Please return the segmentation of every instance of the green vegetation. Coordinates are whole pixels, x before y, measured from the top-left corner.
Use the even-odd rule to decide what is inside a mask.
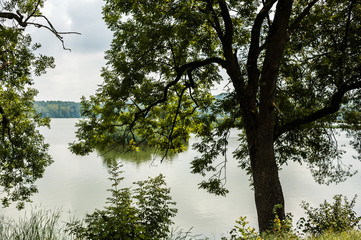
[[[33,88],[34,82],[33,77],[45,74],[47,69],[55,67],[54,58],[39,54],[37,50],[42,46],[38,43],[32,43],[32,38],[26,29],[30,26],[47,29],[62,43],[64,50],[63,34],[68,34],[74,32],[58,32],[47,18],[42,14],[41,9],[44,5],[45,0],[0,0],[0,7],[0,170],[0,197],[2,205],[6,207],[15,202],[19,209],[23,208],[25,202],[30,201],[30,197],[37,192],[35,181],[43,176],[46,167],[52,163],[51,157],[48,153],[48,146],[37,128],[49,125],[49,119],[41,117],[34,108],[34,99],[38,92]]]
[[[317,236],[322,234],[326,232],[334,232],[338,233],[355,229],[360,228],[361,217],[357,217],[356,213],[353,209],[355,205],[356,195],[350,203],[345,196],[344,198],[344,205],[342,202],[342,195],[335,195],[334,198],[335,202],[331,204],[326,201],[317,208],[310,207],[308,203],[303,202],[301,206],[306,210],[307,219],[303,218],[300,219],[297,224],[298,228],[305,233],[310,233]]]
[[[45,73],[47,69],[54,67],[54,59],[40,54],[36,54],[36,50],[40,48],[40,44],[30,42],[32,37],[23,30],[27,25],[36,23],[36,16],[41,16],[39,9],[43,4],[43,1],[36,1],[32,0],[18,1],[1,1],[0,10],[0,170],[0,197],[3,206],[8,206],[14,202],[18,203],[17,207],[22,208],[31,195],[38,191],[34,182],[43,176],[46,167],[52,163],[52,159],[48,153],[48,144],[44,143],[44,139],[37,129],[42,126],[49,126],[49,120],[40,117],[33,108],[34,97],[37,95],[37,90],[31,87],[34,83],[33,76],[38,76]],[[12,18],[14,21],[7,20]]]
[[[297,229],[292,229],[292,218],[289,214],[283,221],[276,215],[270,229],[266,232],[260,234],[253,228],[249,227],[245,217],[241,217],[236,221],[237,225],[230,231],[230,240],[249,239],[260,239],[265,240],[278,239],[282,239],[286,240],[291,239],[317,239],[321,240],[326,239],[360,239],[361,235],[361,224],[360,226],[361,217],[357,217],[354,210],[356,195],[350,203],[345,196],[342,203],[342,195],[335,195],[333,199],[336,201],[332,205],[326,201],[317,208],[310,207],[308,203],[303,202],[301,206],[305,211],[306,215],[306,218],[302,217],[297,223]],[[274,209],[274,213],[276,213],[276,209]],[[223,240],[227,240],[227,238],[223,238]]]
[[[60,224],[61,211],[50,211],[41,209],[39,210],[32,210],[29,217],[23,216],[25,217],[19,218],[17,222],[12,219],[6,218],[3,216],[0,217],[0,239],[3,240],[70,240],[70,239]]]
[[[139,187],[133,190],[128,188],[118,189],[118,185],[122,179],[119,175],[121,171],[116,167],[110,171],[112,176],[113,186],[110,190],[113,196],[108,199],[108,206],[103,210],[97,210],[91,214],[87,214],[83,221],[74,220],[65,226],[60,226],[60,211],[32,211],[30,217],[21,219],[17,222],[0,216],[0,239],[5,240],[76,240],[99,239],[104,240],[123,239],[182,240],[213,240],[200,235],[194,235],[189,231],[185,231],[168,228],[173,223],[170,219],[177,211],[169,206],[174,205],[169,196],[169,189],[163,188],[164,182],[162,176],[136,183]],[[240,217],[233,228],[226,237],[220,239],[225,240],[299,240],[303,239],[314,240],[352,240],[361,239],[361,228],[360,224],[361,217],[356,217],[354,210],[355,197],[350,204],[345,196],[343,204],[341,195],[334,196],[335,203],[330,204],[325,201],[319,208],[311,208],[305,202],[301,205],[306,211],[307,217],[299,220],[298,229],[292,229],[292,220],[289,215],[285,220],[281,220],[276,216],[269,231],[259,234],[255,229],[250,227],[245,217]]]
[[[201,154],[192,161],[192,172],[211,177],[201,182],[200,187],[216,194],[225,195],[228,191],[225,187],[226,158],[223,165],[216,161],[219,155],[226,155],[230,129],[240,129],[239,148],[233,153],[240,166],[249,173],[255,194],[259,228],[262,234],[282,230],[283,225],[287,226],[282,187],[278,177],[279,169],[290,160],[308,165],[317,183],[339,182],[355,173],[341,162],[343,151],[335,139],[333,125],[342,119],[338,126],[347,132],[353,146],[361,160],[361,82],[360,78],[361,56],[360,28],[361,24],[361,2],[356,0],[307,0],[303,1],[281,0],[236,1],[232,0],[177,1],[165,0],[105,0],[103,11],[105,21],[115,38],[106,54],[107,66],[102,70],[103,82],[93,97],[82,99],[82,115],[86,118],[78,123],[77,142],[70,145],[73,152],[84,155],[98,148],[127,144],[126,150],[138,150],[140,145],[145,143],[168,156],[173,153],[184,151],[191,132],[202,140],[193,146]],[[15,201],[20,209],[36,190],[35,181],[43,176],[44,170],[53,161],[47,152],[48,146],[36,128],[49,125],[49,120],[40,116],[65,117],[77,116],[78,109],[59,104],[38,105],[42,113],[36,113],[33,102],[38,91],[30,87],[34,84],[32,77],[45,73],[46,69],[54,67],[54,58],[35,54],[41,44],[32,44],[30,36],[24,30],[30,25],[50,30],[63,43],[62,37],[39,11],[45,0],[1,0],[0,20],[0,179],[2,204],[6,206]],[[70,232],[82,238],[101,238],[143,239],[164,238],[169,232],[170,219],[176,211],[168,206],[170,198],[162,177],[140,182],[135,190],[117,188],[120,179],[116,170],[113,174],[114,188],[107,207],[87,216],[84,223],[76,222],[70,225]],[[311,220],[303,221],[304,230],[319,234],[319,228],[340,231],[358,219],[347,210],[354,205],[352,201],[332,215],[320,215],[326,219],[343,216],[340,223],[332,219],[329,225],[321,225],[326,220],[310,216]],[[211,95],[211,89],[222,81],[221,68],[230,82],[221,99]],[[319,211],[330,208],[326,203]],[[45,25],[40,23],[39,18],[45,19]],[[304,206],[310,213],[314,210]]]
[[[80,104],[81,103],[65,101],[67,102],[61,101],[36,101],[34,105],[34,107],[37,113],[41,114],[42,117],[51,118],[79,118],[81,117],[80,110]]]
[[[171,201],[170,193],[170,189],[164,187],[165,183],[164,178],[161,174],[155,178],[150,178],[144,181],[140,181],[135,183],[138,187],[134,189],[128,188],[119,189],[119,185],[123,178],[119,175],[123,172],[119,170],[119,166],[115,165],[110,171],[111,176],[109,179],[113,182],[111,192],[112,196],[108,198],[107,205],[104,210],[96,210],[91,214],[87,214],[83,222],[77,221],[67,224],[68,231],[78,239],[91,240],[138,240],[142,239],[146,240],[165,239],[170,232],[170,225],[174,222],[170,219],[176,215],[177,209],[170,207],[176,204]]]

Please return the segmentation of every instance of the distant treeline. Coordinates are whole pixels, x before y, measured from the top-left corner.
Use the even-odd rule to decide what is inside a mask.
[[[76,102],[52,101],[36,101],[34,105],[35,108],[37,112],[42,114],[42,117],[55,118],[79,118],[81,117],[80,110],[80,103]]]
[[[36,101],[34,105],[35,109],[37,112],[42,114],[42,117],[55,118],[81,118],[80,107],[81,106],[79,102],[65,101]],[[224,95],[220,94],[221,95],[216,95],[215,98],[219,100],[224,98]]]

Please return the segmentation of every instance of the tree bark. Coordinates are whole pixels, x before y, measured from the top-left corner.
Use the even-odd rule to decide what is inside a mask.
[[[270,229],[273,220],[275,219],[274,208],[277,205],[282,207],[277,209],[276,213],[279,219],[283,220],[285,217],[284,205],[285,206],[282,188],[281,185],[278,174],[278,167],[275,159],[273,134],[274,118],[273,107],[268,107],[267,114],[259,115],[253,111],[243,112],[245,124],[251,167],[252,173],[256,207],[257,211],[259,231],[263,232]]]
[[[285,218],[284,203],[283,193],[279,178],[277,165],[275,159],[272,141],[264,139],[259,139],[259,143],[255,146],[255,150],[251,152],[250,158],[251,158],[254,187],[255,201],[257,210],[259,231],[263,232],[270,229],[272,222],[275,218],[275,214],[273,212],[275,205],[282,206],[282,208],[277,208],[277,215],[281,220]]]

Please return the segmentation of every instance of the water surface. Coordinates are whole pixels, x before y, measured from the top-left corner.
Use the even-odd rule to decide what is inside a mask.
[[[133,182],[145,179],[149,176],[155,177],[160,173],[166,176],[166,181],[171,190],[172,199],[177,202],[178,214],[174,220],[176,225],[186,230],[193,227],[192,232],[218,236],[220,234],[228,232],[233,226],[236,219],[240,216],[246,216],[252,226],[257,226],[256,211],[253,196],[253,192],[249,184],[247,174],[237,167],[237,161],[232,158],[232,151],[237,145],[237,133],[232,133],[230,139],[230,144],[227,156],[227,187],[231,192],[225,197],[212,195],[198,188],[197,184],[202,181],[202,177],[190,173],[190,162],[198,153],[189,148],[186,152],[176,155],[160,164],[158,158],[153,162],[144,160],[144,156],[140,155],[126,158],[123,162],[125,174],[122,186],[127,187]],[[86,212],[90,213],[96,208],[101,209],[110,193],[105,190],[110,187],[106,164],[96,152],[84,157],[73,155],[68,149],[68,143],[75,140],[75,124],[78,119],[52,119],[51,129],[40,129],[50,145],[50,152],[55,162],[47,168],[44,177],[37,182],[39,193],[32,198],[35,205],[47,208],[62,208],[65,212],[69,211],[81,219]],[[331,200],[336,193],[346,195],[350,200],[356,194],[361,195],[361,174],[359,173],[339,185],[332,184],[328,186],[315,183],[310,173],[305,167],[295,163],[290,163],[289,166],[283,168],[280,177],[284,192],[287,212],[292,212],[296,221],[303,215],[303,211],[299,206],[303,199],[313,206],[317,206],[325,199]],[[345,162],[351,164],[356,168],[361,170],[361,163],[351,157],[353,150],[346,146]],[[13,207],[1,210],[6,215],[16,217],[19,213]],[[361,199],[357,199],[355,210],[361,216]],[[343,135],[339,139],[340,144],[347,143],[347,139]],[[191,138],[190,147],[197,139]]]

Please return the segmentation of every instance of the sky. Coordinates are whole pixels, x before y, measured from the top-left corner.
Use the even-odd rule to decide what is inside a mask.
[[[33,41],[41,44],[42,46],[38,52],[45,55],[54,57],[56,66],[55,69],[49,69],[47,73],[39,77],[34,77],[35,84],[34,86],[39,92],[35,100],[48,100],[79,101],[82,96],[87,97],[94,94],[99,85],[103,82],[100,74],[101,68],[105,66],[104,53],[109,48],[112,37],[112,33],[107,28],[102,18],[101,10],[104,4],[104,0],[47,0],[42,10],[43,14],[47,17],[58,31],[71,31],[80,32],[82,35],[63,35],[66,47],[71,49],[71,52],[64,50],[60,41],[48,30],[31,27],[27,30],[31,34]]]

